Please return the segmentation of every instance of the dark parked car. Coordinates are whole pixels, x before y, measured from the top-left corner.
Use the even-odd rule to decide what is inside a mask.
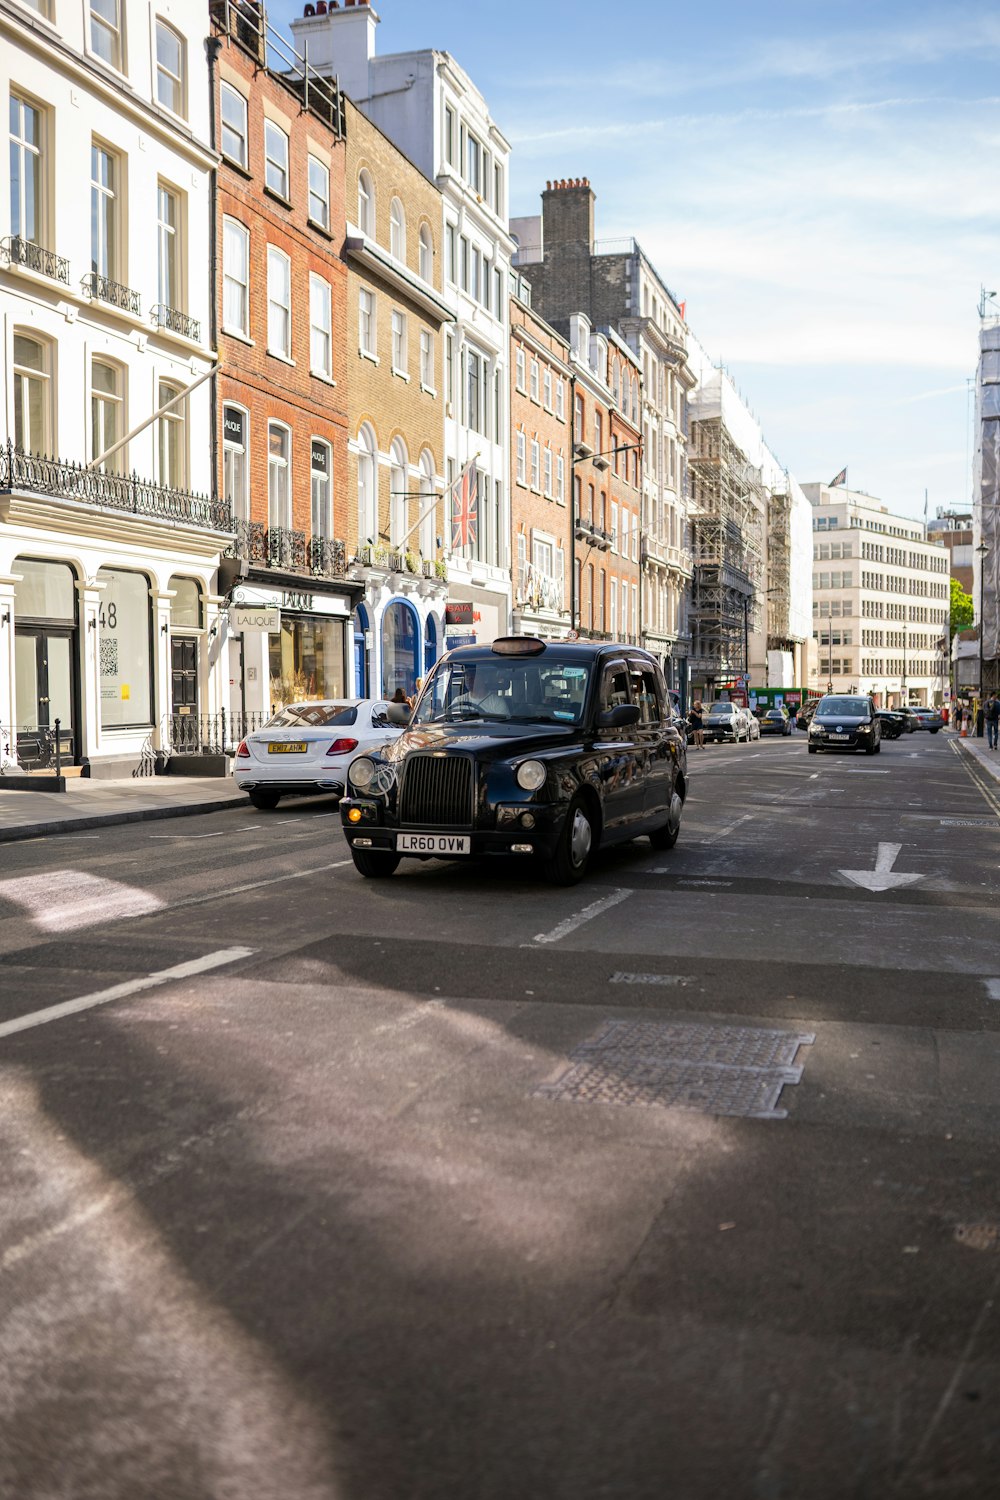
[[[939,709],[927,707],[916,707],[914,711],[916,719],[916,729],[929,731],[932,735],[938,733],[944,726],[944,719]]]
[[[814,714],[818,699],[813,699],[800,706],[796,718],[796,726],[800,729],[808,729]]]
[[[881,746],[881,724],[872,701],[868,696],[825,695],[818,703],[809,731],[808,752],[812,754],[828,749],[862,749],[869,754],[879,753]]]
[[[348,770],[348,797],[341,801],[342,821],[357,869],[370,879],[392,875],[402,857],[441,858],[496,854],[534,857],[552,883],[571,884],[581,879],[596,848],[647,835],[655,849],[670,849],[677,841],[686,789],[686,749],[658,662],[644,651],[615,644],[546,642],[533,637],[510,637],[482,646],[458,648],[440,659],[422,688],[409,729],[397,739],[354,760]]]
[[[903,733],[908,732],[908,726],[907,716],[897,710],[887,709],[878,709],[877,714],[881,727],[882,738],[892,740],[899,738]]]
[[[914,708],[907,706],[900,706],[892,711],[902,716],[904,733],[914,733],[920,726],[918,716]]]
[[[766,711],[760,719],[760,735],[771,734],[791,735],[792,727],[790,718],[783,708],[773,708]]]
[[[742,709],[735,703],[720,700],[712,703],[704,717],[704,735],[706,742],[719,741],[731,741],[735,743],[745,739],[749,741],[750,731],[744,721]]]

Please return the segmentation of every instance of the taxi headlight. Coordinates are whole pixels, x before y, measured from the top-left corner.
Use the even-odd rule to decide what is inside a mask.
[[[537,760],[527,760],[519,765],[516,771],[516,781],[523,790],[534,791],[542,787],[547,779],[545,766]]]
[[[372,784],[375,778],[376,770],[374,762],[366,757],[360,757],[350,764],[348,775],[350,783],[359,790],[366,791]]]

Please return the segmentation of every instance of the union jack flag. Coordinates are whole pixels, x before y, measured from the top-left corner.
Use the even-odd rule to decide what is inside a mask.
[[[478,472],[473,461],[464,468],[451,490],[452,510],[452,552],[475,545],[477,532],[478,494]]]
[[[830,481],[829,488],[846,485],[847,477],[847,469],[844,468]]]

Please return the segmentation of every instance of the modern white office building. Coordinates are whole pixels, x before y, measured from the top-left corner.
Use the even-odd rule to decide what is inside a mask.
[[[223,703],[216,570],[229,528],[224,508],[212,502],[209,313],[210,172],[205,6],[194,0],[116,0],[76,7],[51,0],[0,0],[0,87],[9,124],[9,147],[0,164],[0,315],[3,445],[0,455],[0,718],[5,742],[26,766],[48,760],[59,718],[62,757],[93,775],[126,775],[170,741],[172,711],[211,713]]]
[[[813,508],[813,634],[819,648],[812,690],[871,694],[880,707],[903,703],[941,705],[948,690],[949,553],[939,539],[927,540],[922,522],[895,514],[873,497],[844,487],[813,483],[802,487]]]
[[[376,56],[378,16],[371,5],[359,2],[314,15],[311,3],[292,25],[297,47],[319,73],[336,74],[346,94],[442,192],[443,295],[454,315],[442,338],[446,482],[450,487],[471,464],[477,475],[476,517],[473,531],[444,538],[448,559],[448,601],[473,605],[473,623],[462,631],[486,642],[509,631],[511,617],[508,332],[509,271],[514,244],[508,229],[509,144],[492,117],[485,98],[451,55],[431,49]],[[452,530],[448,505],[445,524]]]

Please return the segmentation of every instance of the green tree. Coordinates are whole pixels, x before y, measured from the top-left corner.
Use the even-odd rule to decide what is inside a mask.
[[[974,609],[972,597],[964,591],[960,583],[956,578],[952,577],[950,581],[950,633],[952,638],[956,633],[968,628],[973,624],[974,614]]]

